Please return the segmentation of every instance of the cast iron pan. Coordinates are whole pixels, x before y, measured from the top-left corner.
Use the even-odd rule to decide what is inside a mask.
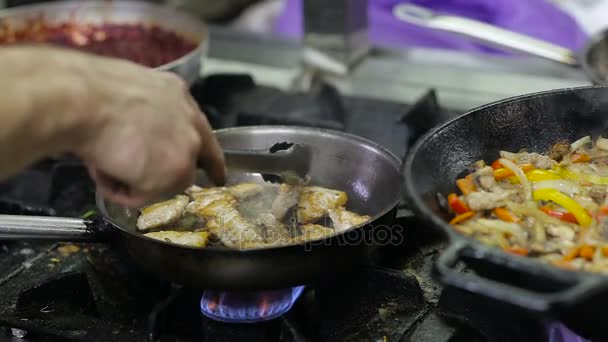
[[[543,152],[560,139],[574,140],[587,135],[595,136],[608,133],[608,88],[599,86],[556,90],[507,99],[475,109],[434,129],[419,140],[412,149],[404,166],[405,192],[410,204],[419,217],[444,232],[450,241],[449,247],[441,254],[436,265],[436,274],[445,284],[510,305],[541,317],[560,320],[585,337],[606,338],[608,333],[605,327],[605,307],[608,302],[608,276],[562,270],[524,257],[514,256],[482,244],[456,232],[447,222],[449,214],[440,206],[437,193],[446,194],[455,190],[455,179],[472,163],[481,159],[488,161],[495,160],[500,150],[516,151],[524,148],[532,152]],[[455,267],[459,262],[466,263],[474,272],[456,272]]]

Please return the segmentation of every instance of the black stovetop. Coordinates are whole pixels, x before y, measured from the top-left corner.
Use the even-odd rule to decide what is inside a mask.
[[[404,205],[398,212],[397,227],[405,238],[401,244],[381,248],[374,258],[375,266],[365,266],[339,282],[306,289],[290,312],[275,320],[254,324],[230,324],[215,322],[201,315],[199,305],[202,290],[190,289],[152,279],[136,267],[118,250],[104,243],[0,242],[0,336],[24,336],[24,341],[68,340],[87,341],[332,341],[338,340],[373,341],[538,341],[546,338],[542,325],[465,294],[442,288],[431,276],[434,260],[445,245],[438,234],[417,222]],[[456,114],[439,106],[432,89],[414,105],[342,96],[332,87],[324,85],[306,94],[286,94],[276,89],[257,86],[248,75],[215,75],[196,83],[191,91],[216,128],[240,125],[279,124],[315,126],[342,130],[363,136],[382,144],[398,156],[403,157],[412,141],[434,125]],[[92,183],[78,160],[63,158],[43,161],[0,185],[0,213],[79,216],[95,209]]]

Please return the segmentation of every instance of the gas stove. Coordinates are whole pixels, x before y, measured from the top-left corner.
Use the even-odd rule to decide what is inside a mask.
[[[155,279],[138,269],[120,250],[101,243],[72,243],[0,241],[0,337],[24,341],[276,341],[468,341],[583,341],[559,324],[540,321],[512,312],[465,293],[442,287],[431,276],[434,261],[445,245],[440,235],[417,221],[404,203],[398,210],[396,228],[404,238],[401,243],[381,248],[373,255],[374,264],[362,266],[347,277],[329,283],[248,294],[233,294],[209,290],[187,288]],[[415,103],[402,103],[343,96],[331,86],[323,84],[307,93],[285,93],[277,89],[257,85],[248,74],[217,74],[202,79],[193,86],[192,92],[215,128],[249,125],[298,125],[331,128],[356,134],[378,142],[402,159],[413,141],[433,126],[459,114],[439,106],[434,91],[430,90]],[[14,177],[0,184],[0,212],[12,214],[80,216],[95,215],[94,187],[80,161],[67,157],[41,161]]]

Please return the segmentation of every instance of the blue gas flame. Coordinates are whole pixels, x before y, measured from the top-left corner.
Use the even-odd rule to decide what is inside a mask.
[[[297,286],[292,288],[277,290],[256,292],[252,293],[236,293],[207,290],[203,293],[200,304],[202,314],[211,319],[218,321],[229,323],[252,323],[270,320],[279,317],[289,311],[300,296],[304,290],[304,286]]]

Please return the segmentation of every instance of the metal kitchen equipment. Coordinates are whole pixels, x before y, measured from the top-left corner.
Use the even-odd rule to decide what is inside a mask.
[[[447,221],[448,212],[438,203],[437,194],[445,194],[453,191],[456,178],[470,165],[477,160],[493,160],[501,150],[516,151],[525,148],[532,152],[544,152],[561,139],[575,140],[580,136],[605,134],[608,124],[608,87],[597,86],[556,90],[510,98],[472,110],[432,130],[417,142],[408,157],[404,167],[405,191],[414,212],[427,223],[441,230],[449,239],[451,243],[438,259],[437,272],[441,280],[447,285],[516,307],[540,317],[559,320],[587,336],[603,340],[605,336],[601,303],[608,298],[608,276],[584,272],[571,272],[527,258],[511,255],[498,249],[490,247],[458,233]],[[462,273],[455,269],[457,262],[463,262],[476,272]]]
[[[445,244],[437,232],[419,221],[401,204],[397,214],[395,235],[404,238],[375,250],[373,265],[355,269],[350,276],[315,287],[307,287],[290,312],[272,321],[250,324],[226,324],[201,317],[200,292],[152,279],[113,245],[101,243],[56,243],[52,241],[0,241],[0,338],[27,335],[23,341],[52,337],[77,341],[110,340],[118,342],[138,340],[203,341],[301,341],[371,340],[444,342],[449,341],[486,342],[500,336],[509,341],[534,342],[543,341],[562,342],[567,340],[548,339],[547,335],[564,334],[564,327],[554,323],[548,328],[541,322],[520,314],[514,314],[477,296],[446,288],[431,278],[432,266]],[[199,80],[192,92],[216,128],[246,125],[274,124],[331,127],[366,137],[386,147],[398,156],[403,156],[411,140],[428,128],[428,124],[442,121],[457,114],[438,104],[434,90],[417,99],[403,99],[399,102],[374,100],[333,91],[315,91],[303,94],[288,93],[253,81],[250,74],[218,74]],[[95,209],[94,185],[87,175],[87,169],[76,160],[44,160],[0,185],[0,212],[6,214],[78,217]]]
[[[188,84],[192,84],[199,76],[201,69],[201,64],[207,52],[209,41],[207,28],[199,19],[187,13],[180,12],[168,7],[149,3],[142,1],[59,1],[40,4],[28,5],[0,10],[0,22],[17,27],[24,25],[29,20],[34,20],[42,15],[46,21],[51,23],[76,21],[85,24],[101,24],[105,22],[122,23],[155,24],[163,28],[173,31],[194,42],[199,42],[194,50],[182,57],[156,68],[157,70],[174,72],[183,78]]]
[[[312,184],[343,190],[349,195],[349,206],[351,210],[373,217],[368,223],[350,228],[324,239],[312,240],[302,244],[290,244],[256,249],[240,250],[218,247],[195,248],[162,242],[145,236],[137,231],[137,219],[139,211],[114,204],[97,195],[97,204],[105,219],[118,229],[122,241],[133,260],[152,273],[162,278],[201,289],[208,288],[225,290],[267,290],[307,284],[341,273],[364,261],[374,246],[366,237],[378,227],[391,226],[400,197],[400,188],[394,185],[400,183],[400,161],[386,149],[366,139],[340,132],[318,129],[298,127],[252,126],[215,131],[220,143],[226,149],[269,149],[276,144],[286,141],[309,146],[312,150],[309,176]],[[80,240],[102,240],[109,234],[105,224],[72,218],[43,218],[10,216],[0,216],[0,230],[2,238],[24,239],[27,235],[33,239]],[[262,182],[260,175],[229,171],[228,184],[250,181]],[[211,181],[203,179],[198,184],[210,187]]]
[[[581,67],[589,79],[596,84],[608,84],[608,32],[600,32],[593,36],[580,54],[563,47],[531,37],[472,19],[451,15],[438,13],[426,8],[410,4],[399,4],[394,7],[393,12],[396,17],[405,22],[428,28],[449,32],[470,38],[480,42],[504,49],[536,56],[573,67]]]
[[[368,53],[371,47],[368,38],[367,0],[337,0],[333,1],[315,0],[303,0],[304,32],[304,63],[312,67],[318,68],[322,71],[340,74],[345,74],[355,64]]]

